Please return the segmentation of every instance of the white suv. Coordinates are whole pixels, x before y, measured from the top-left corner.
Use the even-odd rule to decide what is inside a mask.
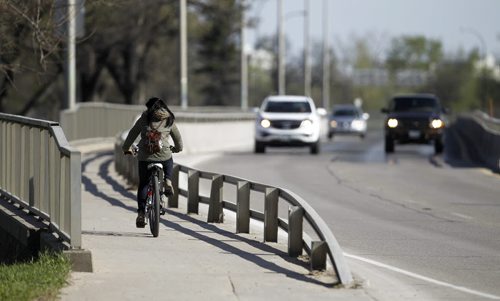
[[[312,154],[319,154],[320,146],[320,141],[321,115],[327,114],[324,109],[316,109],[314,102],[310,97],[302,96],[297,96],[282,95],[278,96],[269,96],[264,100],[256,118],[255,135],[255,153],[264,153],[266,146],[308,146]]]

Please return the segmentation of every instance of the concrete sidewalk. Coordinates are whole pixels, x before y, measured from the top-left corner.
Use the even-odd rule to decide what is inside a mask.
[[[136,206],[135,193],[114,170],[112,151],[105,148],[82,149],[82,245],[92,252],[94,273],[72,273],[69,285],[63,289],[60,296],[62,300],[136,300],[146,298],[150,300],[358,300],[373,300],[364,289],[331,288],[335,277],[322,273],[311,275],[305,262],[286,256],[286,238],[277,243],[262,243],[262,233],[252,231],[252,234],[234,234],[235,225],[229,219],[223,224],[208,224],[202,210],[200,215],[186,215],[185,198],[180,198],[180,208],[171,210],[162,218],[159,238],[153,238],[148,228],[140,229],[135,228]],[[199,157],[177,156],[175,161],[195,167]]]

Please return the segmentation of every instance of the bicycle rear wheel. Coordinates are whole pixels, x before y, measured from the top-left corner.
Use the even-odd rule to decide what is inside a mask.
[[[159,233],[160,208],[160,191],[158,175],[156,173],[153,177],[153,193],[152,200],[153,200],[151,209],[149,212],[149,216],[150,228],[151,232],[154,237],[158,237]]]

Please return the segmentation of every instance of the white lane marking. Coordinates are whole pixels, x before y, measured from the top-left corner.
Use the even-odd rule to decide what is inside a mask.
[[[466,219],[474,219],[470,216],[454,212],[451,213],[451,214],[456,216],[459,217]]]
[[[434,284],[446,287],[463,292],[474,295],[490,299],[496,300],[500,300],[500,296],[490,294],[467,288],[466,287],[458,286],[448,283],[431,278],[408,271],[392,266],[379,262],[366,258],[346,253],[344,253],[344,256],[377,266],[382,268],[402,274],[407,276],[425,281]]]

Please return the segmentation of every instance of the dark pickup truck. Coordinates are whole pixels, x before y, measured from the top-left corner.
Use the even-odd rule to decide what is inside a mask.
[[[443,134],[447,122],[444,115],[446,111],[441,105],[439,100],[436,96],[429,94],[418,94],[414,95],[408,95],[396,96],[391,99],[387,108],[382,109],[382,112],[387,114],[385,121],[385,152],[388,153],[394,152],[395,141],[401,144],[410,143],[415,143],[424,144],[433,143],[436,154],[442,153],[444,147],[443,140]]]

